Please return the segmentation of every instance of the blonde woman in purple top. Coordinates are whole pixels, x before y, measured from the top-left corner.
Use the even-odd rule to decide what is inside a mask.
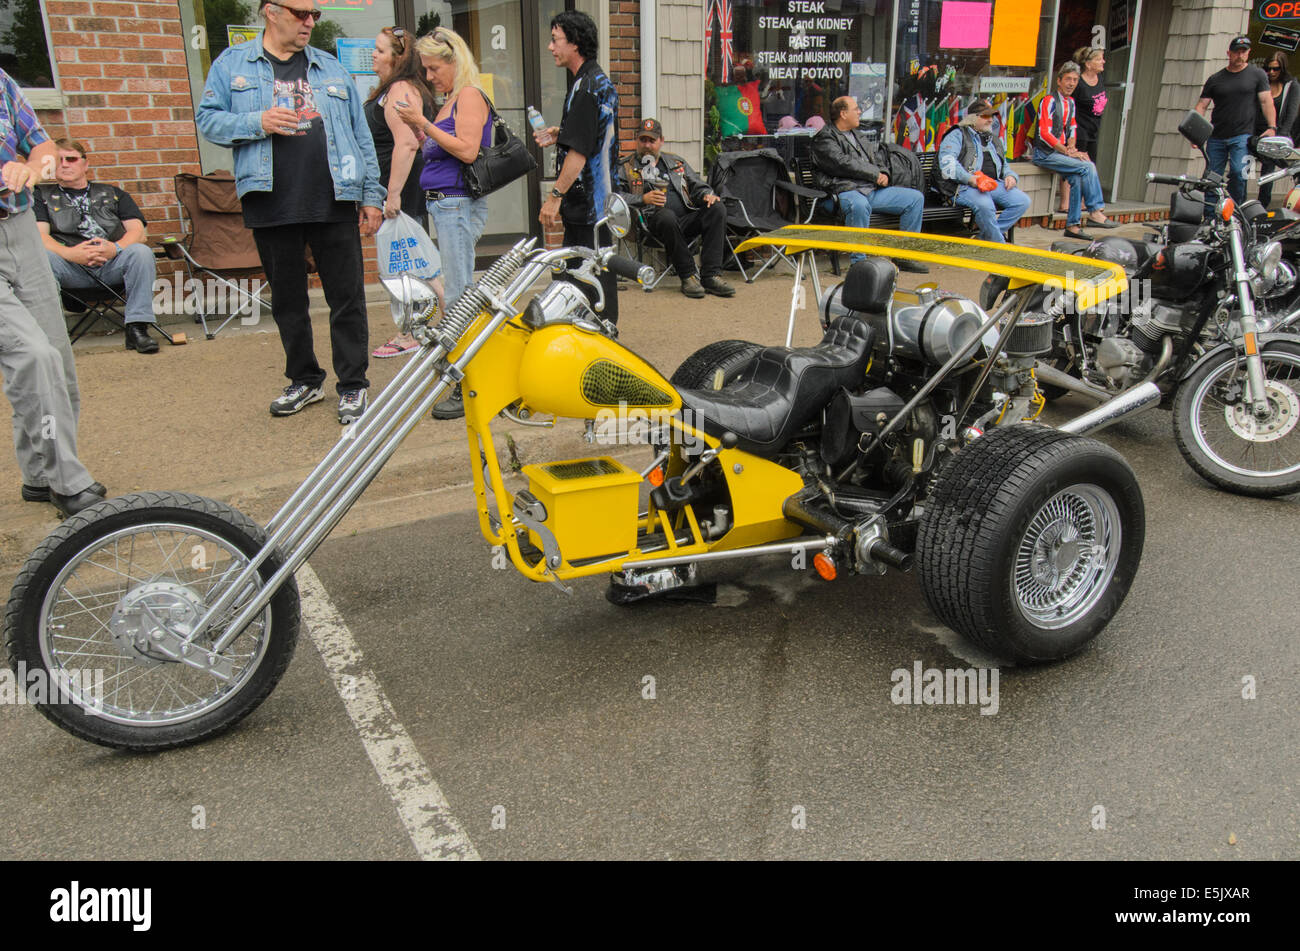
[[[425,137],[422,146],[424,165],[420,178],[436,233],[442,264],[447,306],[451,307],[472,280],[476,245],[486,225],[488,210],[486,199],[471,199],[464,184],[464,165],[476,160],[481,147],[490,143],[488,99],[481,85],[478,68],[462,36],[442,26],[415,43],[429,83],[444,100],[433,122],[426,118],[413,103],[395,105],[400,118]],[[459,386],[453,394],[433,408],[435,418],[457,418],[464,414]]]

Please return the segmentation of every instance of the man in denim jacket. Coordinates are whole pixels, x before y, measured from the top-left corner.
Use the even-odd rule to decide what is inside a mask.
[[[1007,233],[1028,210],[1031,199],[1017,187],[1018,179],[1009,169],[1003,144],[992,132],[993,107],[987,100],[975,99],[959,125],[943,137],[939,151],[940,190],[949,195],[956,205],[971,208],[982,239],[993,243],[1005,243]]]
[[[196,116],[198,128],[208,140],[233,149],[236,183],[246,225],[252,230],[271,290],[273,315],[281,336],[290,384],[270,406],[271,415],[288,416],[321,399],[326,375],[315,358],[309,317],[305,249],[310,245],[330,308],[330,325],[340,424],[354,422],[365,411],[369,346],[360,237],[377,231],[386,192],[380,182],[376,154],[355,84],[336,58],[308,45],[313,25],[322,17],[313,0],[260,1],[259,14],[267,24],[261,36],[225,50],[212,65]]]

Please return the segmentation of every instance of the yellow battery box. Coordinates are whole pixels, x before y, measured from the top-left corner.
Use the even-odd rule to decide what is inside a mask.
[[[609,457],[600,457],[524,465],[521,471],[528,479],[531,493],[544,505],[547,515],[545,524],[555,536],[565,561],[628,552],[636,544],[639,474]],[[530,541],[540,549],[543,541],[530,529]]]

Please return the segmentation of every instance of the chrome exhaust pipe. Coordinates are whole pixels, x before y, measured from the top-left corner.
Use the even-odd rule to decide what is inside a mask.
[[[1090,397],[1099,401],[1105,401],[1110,399],[1112,394],[1102,388],[1092,385],[1040,361],[1036,366],[1034,372],[1036,378],[1039,382],[1069,390]]]
[[[1092,410],[1057,427],[1060,431],[1073,435],[1090,435],[1117,422],[1123,418],[1158,404],[1163,396],[1157,384],[1146,382],[1127,390]]]

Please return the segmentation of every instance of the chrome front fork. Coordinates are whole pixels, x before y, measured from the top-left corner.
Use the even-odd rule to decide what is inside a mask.
[[[1268,416],[1269,411],[1263,363],[1258,346],[1258,327],[1252,290],[1244,257],[1243,240],[1240,222],[1234,217],[1229,223],[1229,244],[1241,313],[1241,322],[1246,358],[1248,390],[1246,397],[1256,418],[1262,419]]]

